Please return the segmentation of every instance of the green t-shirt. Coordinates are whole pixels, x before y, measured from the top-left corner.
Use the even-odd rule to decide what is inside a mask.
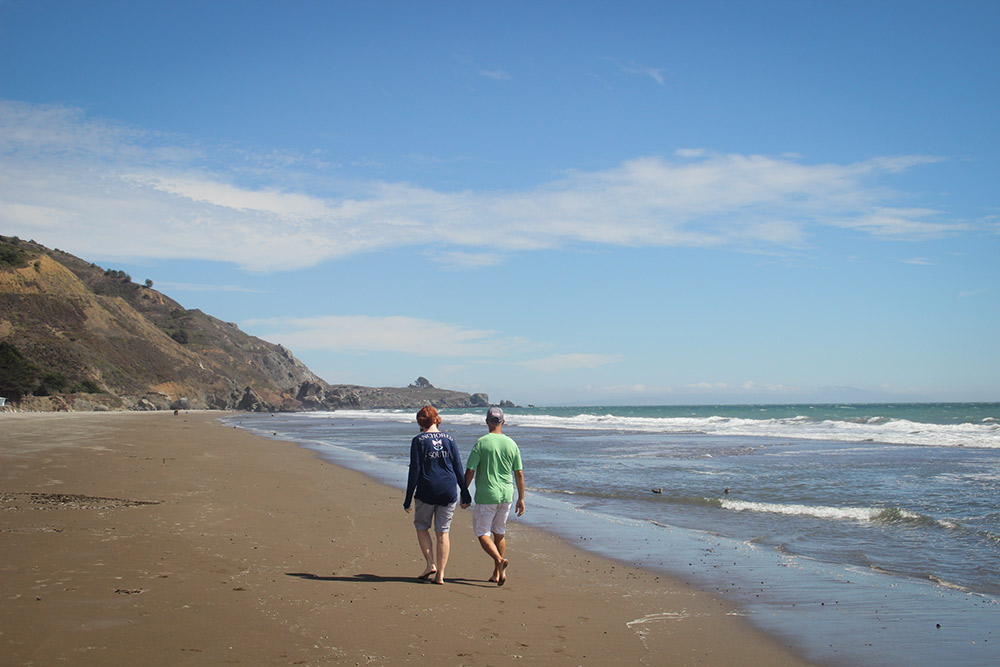
[[[468,459],[467,469],[475,470],[475,503],[483,505],[513,502],[513,471],[522,470],[520,452],[514,440],[504,434],[491,433],[481,437],[474,446]]]

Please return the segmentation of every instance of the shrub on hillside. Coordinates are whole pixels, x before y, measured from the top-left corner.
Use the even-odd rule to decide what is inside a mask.
[[[0,394],[14,402],[19,401],[21,397],[29,393],[35,388],[38,369],[24,358],[18,349],[7,341],[1,341],[0,346]]]
[[[92,380],[86,379],[75,383],[71,388],[69,393],[102,393],[101,387]]]
[[[33,395],[40,396],[48,396],[62,393],[68,382],[67,376],[60,372],[53,372],[43,375],[38,387],[33,391]]]
[[[0,267],[21,268],[27,265],[32,256],[26,249],[17,244],[7,241],[0,241]]]

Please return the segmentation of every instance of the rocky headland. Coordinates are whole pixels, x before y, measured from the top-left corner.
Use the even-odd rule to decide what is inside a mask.
[[[12,237],[0,236],[0,397],[21,410],[60,411],[219,409],[263,412],[342,409],[415,408],[428,404],[443,408],[488,406],[489,396],[436,388],[423,377],[406,387],[372,387],[328,383],[314,373],[285,348],[247,334],[232,323],[222,321],[196,309],[187,309],[154,288],[151,280],[139,285],[123,272],[103,268],[62,251]]]

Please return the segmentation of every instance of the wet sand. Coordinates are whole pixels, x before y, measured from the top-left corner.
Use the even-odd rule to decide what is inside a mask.
[[[329,464],[293,444],[271,441],[218,423],[219,412],[31,414],[4,412],[0,414],[0,596],[0,651],[5,665],[210,664],[284,665],[499,664],[781,665],[809,665],[779,641],[750,627],[732,604],[674,580],[589,554],[519,521],[509,531],[507,583],[502,588],[486,581],[493,566],[471,535],[471,512],[458,512],[452,530],[451,555],[444,587],[416,579],[423,569],[411,520],[401,507],[403,493],[355,472]]]

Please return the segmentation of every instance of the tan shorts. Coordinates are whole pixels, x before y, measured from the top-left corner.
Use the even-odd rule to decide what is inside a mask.
[[[414,525],[417,530],[430,530],[433,521],[435,532],[440,533],[445,533],[449,532],[457,503],[453,503],[448,505],[436,505],[424,503],[414,498]]]

